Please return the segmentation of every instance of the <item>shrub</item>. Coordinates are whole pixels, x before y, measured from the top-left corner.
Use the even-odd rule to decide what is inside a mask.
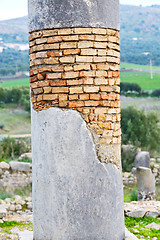
[[[19,104],[25,108],[25,110],[29,112],[30,110],[30,101],[29,88],[27,87],[20,87],[16,88],[6,89],[0,88],[0,103],[10,103]]]
[[[123,171],[130,172],[132,168],[133,166],[134,168],[134,160],[137,153],[136,149],[137,148],[131,145],[123,145],[121,150],[121,154],[122,164]]]
[[[160,149],[160,128],[158,125],[159,119],[158,121],[157,115],[153,114],[155,113],[150,113],[146,114],[145,112],[141,110],[137,110],[136,108],[132,107],[127,107],[129,108],[122,109],[122,118],[121,122],[122,134],[122,143],[125,144],[130,144],[134,145],[138,147],[144,148],[150,151],[153,150],[159,151]]]
[[[120,84],[121,92],[121,93],[134,92],[140,93],[141,91],[141,87],[136,83],[121,82]]]
[[[0,143],[0,159],[5,159],[17,157],[21,155],[21,154],[29,151],[29,148],[23,140],[19,140],[11,138],[4,138]]]
[[[160,97],[160,89],[157,89],[153,91],[152,94],[153,97]]]

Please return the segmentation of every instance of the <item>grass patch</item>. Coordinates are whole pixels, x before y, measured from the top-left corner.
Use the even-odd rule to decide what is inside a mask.
[[[150,65],[143,65],[128,63],[122,62],[120,66],[122,70],[123,69],[139,69],[146,70],[150,70]],[[152,66],[153,70],[159,70],[160,72],[160,66],[153,66],[153,68]]]
[[[19,87],[24,86],[29,86],[29,78],[23,78],[21,79],[17,79],[5,80],[1,80],[0,83],[0,87],[5,88]]]
[[[7,227],[20,226],[32,226],[32,223],[31,222],[25,223],[14,221],[6,221],[2,223],[0,223],[0,227],[3,228]]]
[[[160,230],[156,230],[151,228],[148,228],[145,226],[153,222],[160,225],[160,221],[159,219],[151,218],[136,218],[126,217],[125,220],[125,224],[128,230],[134,234],[135,234],[138,239],[139,237],[139,239],[143,237],[143,239],[148,239],[148,237],[150,237],[149,239],[151,239],[155,237],[157,237],[157,240],[160,240]],[[138,232],[135,232],[134,229],[138,230]]]
[[[8,192],[4,189],[6,188],[1,189],[0,194],[0,200],[5,200],[7,198],[14,198],[15,195],[18,195],[22,197],[29,196],[33,195],[32,194],[32,185],[31,183],[29,184],[28,185],[21,188],[18,188],[12,191]]]
[[[124,187],[123,192],[124,190],[124,202],[138,201],[137,200],[137,187],[135,186],[133,187]]]
[[[18,227],[19,230],[22,231],[26,230],[33,231],[33,226],[32,222],[23,223],[15,221],[6,221],[2,223],[0,223],[0,229],[1,227],[0,232],[6,234],[7,234],[5,239],[8,239],[9,236],[7,235],[12,234],[12,228],[17,227]]]
[[[152,90],[159,89],[160,87],[160,74],[156,73],[153,74],[153,79],[150,78],[150,73],[148,72],[134,72],[130,71],[132,72],[121,72],[120,75],[121,82],[124,82],[135,83],[139,84],[142,89],[145,90]]]
[[[0,134],[26,134],[30,133],[31,129],[30,128],[30,114],[22,108],[12,104],[6,104],[4,108],[3,104],[0,108],[0,123],[4,123],[4,129],[0,130]]]

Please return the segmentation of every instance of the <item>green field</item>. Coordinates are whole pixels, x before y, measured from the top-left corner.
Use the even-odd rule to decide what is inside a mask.
[[[130,71],[132,72],[121,72],[120,75],[121,82],[126,82],[135,83],[139,84],[142,89],[145,90],[151,90],[160,89],[160,74],[154,73],[153,75],[153,79],[150,78],[150,73],[144,72],[134,72]]]
[[[120,66],[121,66],[121,69],[137,69],[150,70],[150,66],[148,65],[141,65],[137,64],[127,63],[122,62]],[[160,66],[153,66],[153,68],[152,66],[153,70],[159,70],[160,72]]]
[[[4,123],[4,129],[0,129],[0,135],[3,134],[27,134],[31,132],[30,121],[30,114],[24,110],[20,107],[17,107],[17,105],[7,104],[9,105],[1,106],[0,109],[0,124]]]
[[[5,80],[0,80],[0,87],[4,88],[17,87],[25,86],[29,86],[29,78],[24,78],[22,79]]]

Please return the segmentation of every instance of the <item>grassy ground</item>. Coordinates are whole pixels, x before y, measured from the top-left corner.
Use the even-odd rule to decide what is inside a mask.
[[[121,65],[121,69],[137,69],[150,70],[150,66],[148,65],[141,65],[129,63],[126,63],[122,62]],[[160,66],[153,66],[153,68],[152,66],[153,70],[159,70],[160,72]]]
[[[152,238],[156,237],[156,240],[160,240],[160,230],[157,230],[153,228],[149,228],[145,226],[147,225],[154,222],[155,223],[159,225],[160,225],[160,219],[150,218],[136,218],[126,217],[125,220],[125,224],[128,230],[134,234],[135,234],[138,239],[154,239]]]
[[[4,123],[4,130],[1,130],[0,128],[0,134],[27,134],[31,132],[30,125],[30,114],[21,108],[14,105],[5,105],[5,107],[0,106],[0,124]]]
[[[29,78],[22,78],[24,79],[20,79],[6,80],[1,80],[0,83],[0,87],[5,88],[17,87],[24,86],[29,86]]]
[[[158,117],[160,121],[160,100],[155,98],[139,98],[127,97],[121,96],[121,107],[124,108],[131,106],[133,106],[137,108],[142,109],[146,112],[154,112]]]
[[[160,89],[160,74],[156,73],[153,74],[153,79],[150,78],[150,73],[146,72],[136,72],[130,71],[132,72],[121,72],[120,75],[121,82],[127,82],[134,83],[138,83],[143,90],[151,90]]]

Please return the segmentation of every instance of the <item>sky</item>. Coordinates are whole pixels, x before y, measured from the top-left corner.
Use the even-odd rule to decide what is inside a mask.
[[[27,9],[28,0],[0,0],[0,20],[10,19],[12,18],[16,18],[24,16],[28,14]],[[123,4],[137,5],[141,5],[146,6],[155,4],[160,5],[160,0],[120,0],[120,3]]]

